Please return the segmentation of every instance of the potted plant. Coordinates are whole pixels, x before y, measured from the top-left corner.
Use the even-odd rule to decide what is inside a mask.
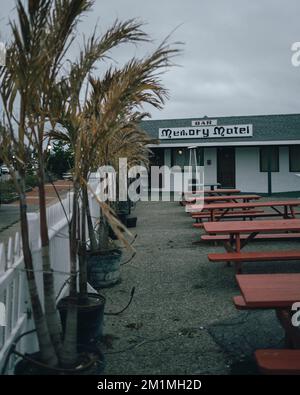
[[[60,311],[64,328],[65,338],[74,337],[74,333],[70,335],[67,333],[74,331],[74,321],[68,305],[75,304],[79,315],[84,314],[85,319],[78,319],[77,329],[79,330],[79,339],[95,337],[101,335],[101,324],[103,317],[103,297],[88,294],[87,290],[86,247],[86,220],[90,228],[92,222],[89,212],[87,180],[94,164],[100,139],[100,132],[98,119],[92,110],[90,101],[87,96],[83,107],[80,103],[81,88],[93,64],[113,46],[126,41],[137,41],[145,37],[140,30],[140,24],[133,21],[122,23],[117,22],[99,41],[93,36],[87,43],[77,62],[73,63],[68,77],[58,82],[53,90],[51,112],[57,120],[58,127],[52,129],[49,135],[53,141],[61,141],[69,144],[73,152],[74,168],[72,173],[73,185],[73,214],[70,226],[70,239],[71,273],[73,280],[70,285],[70,295],[59,302],[58,307]],[[108,134],[115,122],[109,109],[105,115],[107,126],[104,133]],[[105,213],[106,220],[113,217],[104,203],[100,202],[101,208]],[[79,263],[79,293],[76,287],[77,259]],[[99,324],[95,326],[94,321],[94,310],[98,310]],[[80,328],[84,321],[85,326],[89,325],[95,329]],[[89,310],[91,319],[87,319]],[[94,329],[94,336],[90,335]],[[70,325],[67,324],[70,316]]]
[[[47,114],[47,107],[51,99],[51,87],[55,81],[60,67],[62,58],[69,44],[69,40],[81,14],[91,7],[91,2],[67,0],[63,2],[53,1],[40,1],[34,2],[28,1],[27,10],[21,1],[17,1],[17,12],[19,19],[19,24],[11,22],[13,40],[7,49],[7,57],[6,66],[1,71],[1,97],[6,117],[6,123],[1,128],[1,154],[8,165],[17,190],[19,195],[22,239],[25,266],[31,300],[31,304],[39,346],[39,353],[29,356],[23,354],[22,371],[29,374],[33,371],[38,371],[52,373],[80,373],[81,370],[92,369],[96,366],[94,359],[89,350],[84,356],[77,354],[69,365],[70,358],[66,357],[70,351],[67,344],[62,342],[61,326],[57,314],[53,284],[53,275],[49,255],[49,244],[46,213],[45,194],[45,165],[44,134],[46,124],[52,121]],[[26,170],[26,152],[29,146],[37,153],[38,165],[41,235],[44,287],[44,311],[38,294],[28,235],[27,210],[25,190]],[[15,114],[14,109],[17,96],[20,101],[20,111]],[[95,351],[94,356],[99,360],[99,352]],[[18,132],[17,137],[15,133],[16,124]]]
[[[89,244],[89,251],[86,247],[84,225],[82,229],[81,251],[87,251],[83,255],[80,271],[86,280],[87,257],[91,257],[91,266],[95,268],[95,260],[99,257],[98,269],[111,267],[111,273],[103,273],[104,277],[109,281],[103,280],[98,285],[89,277],[93,285],[99,288],[116,283],[118,279],[118,262],[120,258],[120,254],[109,240],[109,231],[108,222],[113,226],[118,238],[126,242],[122,232],[126,229],[121,226],[114,214],[112,205],[107,206],[99,200],[101,210],[96,232],[90,213],[89,204],[85,182],[89,177],[91,170],[103,165],[115,165],[119,158],[121,153],[128,156],[131,162],[145,160],[146,145],[151,141],[139,128],[139,122],[149,114],[137,111],[145,102],[160,109],[167,94],[158,77],[160,70],[170,64],[169,58],[177,52],[164,43],[149,56],[141,60],[133,59],[120,69],[109,68],[102,79],[89,78],[92,90],[83,107],[79,109],[77,105],[79,101],[74,100],[74,106],[70,106],[69,102],[65,99],[66,106],[56,108],[54,112],[60,114],[60,124],[64,126],[64,130],[57,130],[52,132],[52,137],[69,143],[74,149],[74,166],[73,183],[75,200],[82,196],[81,216],[83,225],[87,216]],[[70,74],[70,79],[68,83],[64,82],[58,86],[58,95],[75,97],[81,91],[77,88],[83,81],[81,67],[74,67]],[[119,146],[119,153],[110,148]],[[73,93],[68,95],[63,94],[69,90]],[[111,261],[117,266],[114,270]],[[53,101],[61,103],[62,99]],[[73,85],[77,89],[74,93]]]
[[[160,47],[151,57],[138,63],[130,63],[120,70],[116,70],[106,75],[106,81],[90,78],[93,90],[87,106],[95,120],[98,128],[97,139],[93,141],[95,155],[91,163],[95,168],[109,165],[113,170],[119,168],[119,159],[126,158],[126,169],[121,170],[124,178],[127,177],[127,167],[142,163],[147,163],[149,150],[146,145],[154,142],[139,126],[140,122],[147,114],[132,110],[132,108],[146,102],[153,103],[155,95],[162,89],[154,79],[151,86],[145,84],[153,72],[153,59],[163,56],[164,51]],[[122,238],[122,232],[125,228],[116,223],[107,220],[105,213],[101,207],[99,218],[95,228],[90,217],[89,200],[85,199],[84,203],[87,216],[89,243],[87,254],[88,281],[97,289],[108,287],[117,284],[120,280],[120,270],[121,250],[113,239],[119,238],[126,243],[126,239]],[[124,224],[125,218],[122,222],[121,214],[127,217],[130,202],[126,191],[122,191],[123,200],[119,200],[119,177],[113,173],[115,182],[116,180],[114,200],[106,202],[115,214],[112,218],[117,218]],[[118,103],[117,111],[108,117],[105,110],[111,106],[106,98],[113,96],[103,91],[103,87],[107,88],[109,92],[118,92],[114,102]],[[121,90],[119,86],[121,78],[125,81],[130,81]],[[83,191],[83,196],[86,196],[86,191]],[[144,95],[147,89],[148,96]],[[101,124],[104,119],[106,124]],[[124,211],[119,211],[122,206]],[[109,132],[106,131],[109,124]],[[117,229],[117,234],[113,226]]]
[[[89,213],[88,192],[89,188],[88,181],[91,170],[101,164],[99,153],[103,144],[109,137],[116,136],[124,124],[128,124],[128,117],[133,121],[134,109],[146,102],[161,109],[166,92],[155,73],[170,65],[170,58],[178,51],[168,47],[165,43],[146,59],[133,60],[120,70],[109,69],[98,85],[99,91],[95,96],[95,85],[88,79],[94,90],[83,106],[80,100],[82,88],[96,61],[105,57],[108,50],[120,44],[148,40],[139,23],[131,20],[124,23],[116,22],[99,40],[94,33],[81,53],[78,61],[73,63],[65,75],[60,76],[66,51],[73,40],[73,33],[82,13],[90,9],[93,2],[86,0],[52,0],[28,1],[27,10],[19,0],[17,6],[19,22],[11,22],[13,40],[7,49],[7,66],[2,68],[0,92],[5,114],[5,124],[0,127],[1,138],[0,153],[10,170],[20,201],[21,228],[25,266],[40,353],[23,357],[23,362],[19,366],[24,373],[39,372],[53,374],[99,372],[104,366],[96,362],[101,356],[100,350],[79,347],[77,334],[78,328],[78,313],[93,310],[98,315],[103,309],[104,300],[97,296],[92,298],[87,291],[87,245],[86,222],[88,226],[90,242],[92,246],[91,219]],[[49,256],[49,242],[46,215],[45,192],[45,178],[46,156],[44,145],[46,138],[69,142],[74,154],[72,217],[70,221],[70,277],[69,296],[61,304],[60,309],[65,312],[63,335],[57,316],[53,286],[53,273]],[[45,311],[38,294],[28,234],[27,211],[25,189],[26,167],[26,151],[29,145],[36,152],[38,163],[40,216],[41,222],[42,263],[44,281]],[[118,238],[127,244],[123,234],[124,228],[115,216],[113,210],[96,196],[101,208],[102,218],[111,225]],[[79,291],[77,287],[77,269],[79,268]],[[91,313],[91,322],[95,325],[96,319]],[[101,249],[107,240],[106,235],[102,240]],[[45,132],[51,124],[51,133]],[[19,103],[19,111],[13,111]],[[87,343],[92,335],[88,332]]]

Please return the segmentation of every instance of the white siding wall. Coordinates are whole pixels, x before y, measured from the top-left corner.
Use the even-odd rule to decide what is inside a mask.
[[[216,148],[205,148],[204,151],[204,159],[205,175],[204,173],[205,181],[204,179],[205,184],[216,183],[217,181],[217,152]],[[207,160],[211,160],[211,165],[207,165]]]
[[[268,193],[268,177],[267,173],[260,172],[259,151],[259,147],[236,147],[236,187],[244,192]],[[298,177],[293,173],[289,173],[289,151],[288,147],[279,147],[279,173],[272,173],[272,192],[279,192],[300,191],[300,177]]]
[[[289,147],[280,147],[279,152],[280,152],[279,157],[280,163],[279,161],[280,167],[279,166],[280,173],[272,173],[272,192],[295,191],[300,191],[300,177],[298,177],[293,173],[289,172]]]
[[[236,157],[236,187],[243,192],[268,193],[268,174],[264,172],[260,172],[260,168],[259,147],[235,147]],[[300,178],[295,175],[297,173],[289,173],[289,151],[288,147],[280,147],[279,151],[280,157],[280,169],[279,173],[272,173],[272,192],[279,192],[300,191]],[[211,148],[205,147],[204,152],[205,180],[206,184],[217,182],[217,149],[213,147]],[[170,166],[171,162],[171,149],[165,149],[164,159],[165,161],[165,165]],[[180,190],[181,181],[179,185],[175,185],[175,190]],[[212,161],[210,165],[206,164],[208,160]],[[173,182],[171,182],[172,188],[173,186]]]
[[[236,188],[240,189],[243,192],[268,193],[268,177],[267,173],[260,172],[259,149],[258,147],[236,147]]]

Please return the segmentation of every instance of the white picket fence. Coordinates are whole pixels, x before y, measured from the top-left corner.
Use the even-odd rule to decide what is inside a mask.
[[[9,174],[0,174],[0,183],[3,182],[10,180],[10,178],[11,178]],[[0,171],[1,173],[1,169]]]
[[[31,308],[29,295],[27,287],[26,275],[24,271],[24,264],[21,239],[19,233],[16,233],[14,237],[11,237],[6,245],[0,243],[0,303],[2,307],[5,306],[6,326],[0,326],[0,373],[5,363],[8,353],[18,336],[35,328],[31,314]],[[71,214],[72,191],[63,200],[47,208],[47,216],[49,232],[50,246],[50,255],[55,281],[55,291],[57,295],[68,278],[69,267],[69,247],[68,224]],[[39,213],[28,213],[29,236],[38,289],[41,300],[43,300],[43,283],[41,249],[39,230]],[[31,353],[37,351],[37,347],[36,334],[25,335],[17,344],[16,349],[22,353],[26,352]],[[91,213],[94,219],[99,213],[99,206],[94,197],[90,196]],[[16,360],[12,354],[4,374],[12,374]],[[97,180],[92,180],[90,184],[95,191],[97,184]],[[67,286],[61,294],[62,297],[66,292]]]

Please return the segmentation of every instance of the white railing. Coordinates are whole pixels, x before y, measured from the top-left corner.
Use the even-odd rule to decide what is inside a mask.
[[[10,238],[6,246],[0,243],[0,305],[5,307],[6,319],[6,326],[0,326],[0,373],[4,365],[8,354],[18,336],[34,328],[34,324],[31,315],[31,311],[30,300],[27,285],[20,234],[16,232],[15,236]],[[68,278],[69,266],[69,247],[68,222],[71,216],[72,191],[63,200],[47,208],[47,218],[49,231],[51,264],[54,271],[54,284],[56,295],[57,295]],[[29,236],[38,289],[41,300],[43,300],[43,283],[41,249],[41,245],[39,231],[39,213],[28,213]],[[31,334],[23,337],[17,344],[16,349],[22,353],[26,352],[31,353],[37,351],[37,343],[35,334]],[[96,216],[99,212],[98,204],[93,196],[90,196],[91,209],[92,215]],[[15,358],[12,354],[4,374],[9,374],[13,373],[15,362]],[[95,188],[96,182],[92,181],[92,187]],[[65,295],[62,291],[61,296]]]
[[[28,297],[27,285],[24,270],[23,272],[24,264],[19,234],[17,233],[14,238],[10,238],[6,249],[2,243],[0,246],[0,302],[4,304],[6,316],[5,319],[6,326],[0,328],[0,369],[2,369],[6,356],[10,349],[16,337],[22,333],[32,328],[32,324],[28,318],[27,311],[30,307]],[[11,372],[14,362],[12,357],[6,371]],[[24,346],[24,341],[21,341],[18,346],[19,351],[25,351]]]
[[[1,169],[0,171],[0,182],[5,182],[9,180],[11,179],[9,178],[11,178],[9,174],[1,174]]]

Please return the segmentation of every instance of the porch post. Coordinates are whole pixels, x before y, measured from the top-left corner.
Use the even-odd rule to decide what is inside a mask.
[[[272,193],[272,174],[271,165],[272,167],[271,161],[271,157],[272,147],[269,147],[268,150],[268,182],[268,195],[270,196]]]

